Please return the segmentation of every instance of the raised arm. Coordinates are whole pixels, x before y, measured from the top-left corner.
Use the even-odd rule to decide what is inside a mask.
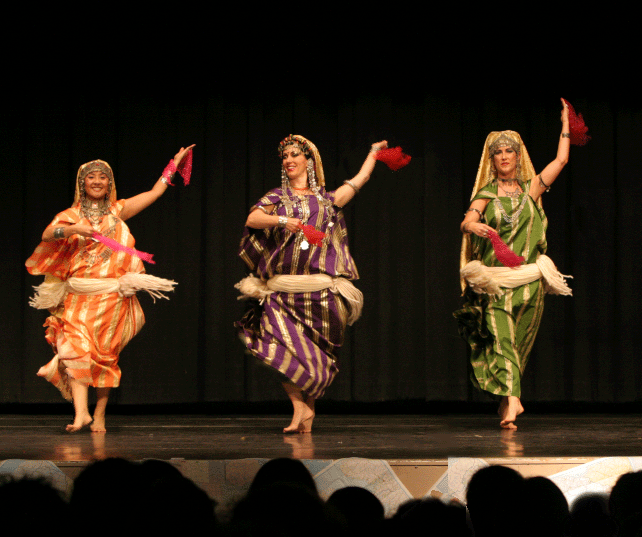
[[[124,207],[120,214],[121,220],[126,220],[134,216],[151,205],[164,193],[167,188],[167,184],[163,181],[164,177],[160,177],[151,190],[142,193],[127,199]],[[185,148],[181,148],[174,158],[174,163],[177,167],[182,160],[195,145],[195,143]]]
[[[557,155],[555,159],[545,167],[543,171],[536,177],[531,182],[529,193],[532,199],[537,201],[542,194],[549,189],[552,184],[556,179],[563,168],[567,164],[569,156],[570,141],[569,113],[567,104],[562,100],[563,107],[561,116],[562,126],[562,130],[559,141]]]
[[[375,157],[377,151],[387,147],[387,142],[386,140],[373,144],[358,174],[336,190],[334,204],[337,206],[342,207],[346,205],[365,184],[369,179],[377,161]]]

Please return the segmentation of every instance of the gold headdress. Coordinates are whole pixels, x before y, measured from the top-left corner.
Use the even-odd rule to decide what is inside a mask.
[[[500,134],[493,141],[487,142],[488,149],[491,156],[493,155],[498,148],[505,147],[511,147],[515,152],[520,153],[521,146],[520,148],[521,139],[518,134],[511,131],[502,131],[498,133],[491,133],[488,138],[495,134]]]
[[[112,169],[107,162],[100,160],[94,160],[81,165],[78,171],[77,176],[74,201],[74,205],[75,205],[84,198],[85,188],[84,180],[89,173],[97,171],[105,174],[109,179],[109,183],[108,192],[106,197],[110,204],[115,202],[117,200],[115,183]]]
[[[509,131],[494,131],[489,134],[486,140],[480,162],[473,190],[470,198],[471,202],[479,192],[487,185],[491,183],[497,178],[497,173],[493,164],[493,155],[496,149],[508,146],[518,153],[519,158],[517,169],[519,170],[517,179],[520,181],[531,179],[535,177],[535,171],[525,146],[520,136],[517,132],[508,130]],[[470,234],[464,233],[462,240],[462,244],[460,256],[460,269],[464,267],[466,263],[471,260],[472,251],[470,238]],[[461,278],[462,290],[465,290],[466,282]],[[541,196],[537,203],[541,208]]]
[[[325,179],[320,155],[318,150],[314,144],[301,135],[293,135],[291,134],[280,142],[278,151],[280,156],[288,145],[295,145],[299,147],[307,158],[312,158],[314,162],[314,170],[318,185],[325,187]]]

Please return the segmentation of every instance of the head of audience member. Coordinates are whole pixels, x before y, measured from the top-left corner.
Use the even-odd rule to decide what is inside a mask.
[[[436,498],[427,498],[420,500],[412,500],[403,504],[392,518],[389,525],[393,533],[399,535],[447,535],[451,537],[470,537],[472,532],[467,520],[465,507],[461,504],[453,502],[446,503]]]
[[[250,486],[248,494],[262,488],[279,483],[287,483],[296,484],[307,489],[318,496],[316,485],[312,476],[303,463],[299,460],[287,458],[279,458],[270,460],[259,469]]]
[[[198,527],[211,533],[215,527],[214,502],[210,500],[206,493],[183,475],[169,463],[155,460],[137,463],[118,458],[111,458],[95,462],[84,469],[75,480],[70,505],[80,524],[86,524],[90,527],[96,526],[96,508],[104,499],[108,499],[109,510],[114,512],[120,520],[127,520],[127,528],[133,535],[137,532],[170,534],[183,531],[186,519]],[[113,534],[113,527],[105,524],[95,530],[100,534]]]
[[[523,537],[561,537],[565,534],[569,521],[569,508],[565,496],[556,484],[548,478],[542,477],[532,477],[524,480],[521,488],[519,516],[521,521],[521,530]]]
[[[290,482],[278,482],[252,489],[233,509],[230,525],[233,534],[240,534],[246,537],[299,537],[302,533],[309,537],[323,537],[340,534],[342,530],[341,521],[337,519],[317,494],[305,486]]]
[[[627,536],[634,535],[636,531],[642,529],[642,503],[639,498],[642,498],[642,471],[624,474],[618,479],[611,492],[609,499],[609,511],[612,519],[616,525],[619,531],[619,535]]]
[[[608,499],[607,495],[599,493],[586,493],[576,498],[572,504],[570,511],[570,521],[568,533],[571,537],[614,537],[618,535],[616,526],[610,516],[608,508]]]
[[[216,529],[215,507],[216,503],[208,497],[207,493],[186,477],[175,467],[168,462],[157,460],[146,460],[140,464],[140,471],[145,493],[140,502],[140,510],[145,513],[146,523],[146,532],[150,534],[156,534],[179,535],[184,532],[186,520],[190,521],[190,525],[205,535],[211,535]]]
[[[467,505],[476,537],[495,537],[505,532],[507,527],[516,528],[520,526],[518,512],[520,504],[519,495],[524,479],[516,470],[503,466],[495,465],[482,468],[475,473],[470,479],[467,490]]]
[[[370,534],[375,528],[380,526],[384,519],[385,510],[382,504],[376,496],[365,488],[354,486],[350,486],[336,490],[328,499],[326,504],[337,511],[343,517],[348,528],[355,531],[363,531]]]
[[[60,535],[67,534],[67,529],[63,523],[56,527],[56,520],[66,520],[71,516],[68,506],[59,493],[47,480],[43,479],[26,478],[18,479],[6,475],[0,477],[0,519],[2,523],[2,533],[8,535],[15,532],[16,535],[24,533],[35,535],[39,534]]]

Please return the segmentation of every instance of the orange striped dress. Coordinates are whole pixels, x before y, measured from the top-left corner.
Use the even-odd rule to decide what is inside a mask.
[[[55,352],[54,358],[37,373],[56,386],[67,400],[71,400],[69,377],[73,378],[94,387],[119,387],[121,373],[118,363],[119,354],[125,346],[140,330],[144,323],[144,314],[136,296],[123,297],[116,293],[108,293],[97,295],[79,295],[68,293],[62,304],[49,310],[51,314],[44,324],[46,331],[45,336]],[[128,272],[145,273],[141,260],[124,252],[115,252],[101,243],[78,235],[73,235],[67,239],[41,243],[26,262],[27,270],[33,275],[45,275],[47,281],[56,278],[63,281],[70,277],[83,278],[118,278]],[[132,249],[136,243],[127,225],[118,217],[126,202],[122,200],[112,204],[108,214],[104,215],[101,224],[93,227],[102,234]],[[90,221],[82,216],[79,204],[58,214],[47,229],[78,223],[91,225]]]

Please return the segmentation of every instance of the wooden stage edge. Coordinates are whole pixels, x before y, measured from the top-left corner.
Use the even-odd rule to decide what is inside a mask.
[[[24,473],[26,467],[48,468],[58,473],[64,487],[70,487],[75,477],[92,461],[115,457],[136,461],[155,459],[168,461],[202,488],[222,506],[229,505],[243,495],[260,466],[270,459],[285,457],[299,459],[308,467],[323,494],[351,484],[368,488],[377,494],[389,512],[408,499],[430,496],[465,500],[465,488],[469,478],[480,467],[496,463],[513,467],[526,477],[545,476],[554,480],[570,501],[584,490],[600,490],[608,492],[621,474],[642,469],[642,413],[546,414],[529,413],[519,417],[516,431],[500,430],[498,417],[493,413],[459,414],[318,414],[311,434],[283,435],[282,428],[289,423],[289,414],[182,414],[112,413],[107,420],[108,433],[96,434],[87,430],[71,435],[64,432],[64,425],[70,421],[71,409],[62,414],[0,413],[0,473]]]

